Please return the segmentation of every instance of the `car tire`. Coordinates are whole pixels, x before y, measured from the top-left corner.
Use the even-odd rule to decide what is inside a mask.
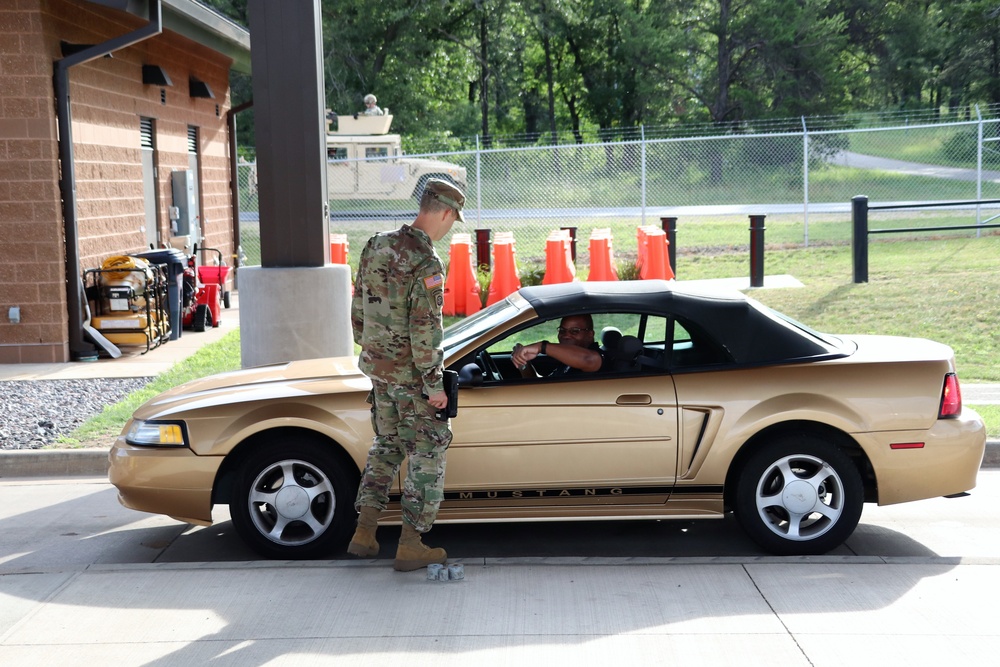
[[[864,500],[863,483],[858,469],[847,455],[833,444],[813,435],[803,434],[783,437],[764,446],[747,460],[738,477],[734,507],[738,521],[751,538],[767,551],[777,555],[800,555],[825,553],[842,544],[852,533],[859,522]]]
[[[327,556],[337,548],[346,546],[355,526],[357,514],[353,506],[357,482],[354,475],[348,475],[328,447],[308,440],[285,438],[277,447],[260,449],[243,462],[237,474],[236,485],[230,503],[230,514],[236,532],[253,550],[265,557],[275,559],[311,559]]]
[[[194,332],[204,332],[210,326],[212,318],[208,304],[199,304],[196,308],[193,314],[191,327]]]

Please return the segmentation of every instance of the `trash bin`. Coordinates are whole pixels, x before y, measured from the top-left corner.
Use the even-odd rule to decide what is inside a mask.
[[[154,264],[167,264],[169,316],[169,320],[171,328],[170,340],[177,340],[181,335],[183,323],[182,319],[183,299],[183,276],[188,258],[181,250],[173,248],[146,251],[132,255]]]

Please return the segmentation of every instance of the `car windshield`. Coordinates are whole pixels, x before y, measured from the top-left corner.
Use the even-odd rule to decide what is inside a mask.
[[[448,327],[444,331],[443,348],[446,356],[454,349],[492,329],[513,317],[518,313],[529,307],[528,302],[516,292],[508,297]]]

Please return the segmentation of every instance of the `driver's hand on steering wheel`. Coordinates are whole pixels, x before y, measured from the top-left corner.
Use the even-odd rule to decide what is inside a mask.
[[[512,361],[519,370],[523,370],[531,360],[535,359],[540,353],[541,347],[541,343],[535,343],[528,345],[516,344],[511,356]]]

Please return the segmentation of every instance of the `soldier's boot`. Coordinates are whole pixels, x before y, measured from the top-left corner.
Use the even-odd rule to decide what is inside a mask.
[[[370,558],[377,556],[379,552],[379,545],[375,537],[380,509],[368,506],[361,506],[356,530],[348,547],[348,553],[359,557]]]
[[[446,551],[442,548],[431,548],[422,543],[421,534],[408,524],[404,522],[394,564],[394,570],[404,572],[416,570],[433,563],[445,564],[447,560]]]

